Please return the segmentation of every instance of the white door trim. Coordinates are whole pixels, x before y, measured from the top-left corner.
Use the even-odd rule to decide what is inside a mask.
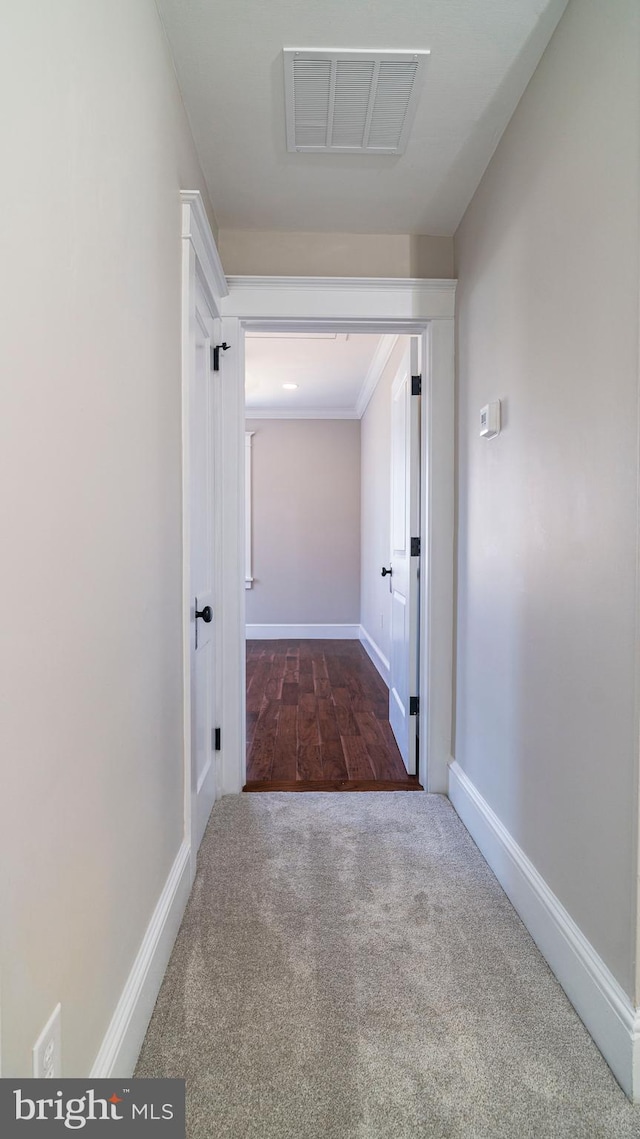
[[[454,601],[455,419],[455,344],[453,319],[437,319],[427,325],[422,344],[421,497],[420,529],[423,555],[420,561],[420,704],[419,721],[420,751],[419,767],[424,785],[429,792],[448,794],[448,765],[452,747]]]
[[[225,792],[240,791],[245,781],[245,712],[244,467],[244,434],[244,334],[247,327],[301,331],[323,329],[398,335],[412,333],[422,335],[423,386],[422,413],[422,533],[425,538],[420,585],[421,608],[420,779],[429,792],[448,793],[448,762],[451,751],[453,608],[454,441],[454,319],[456,282],[388,279],[228,277],[229,294],[221,300],[224,339],[232,345],[224,358],[223,436],[230,455],[224,467],[225,498],[223,511],[231,517],[225,560],[225,625],[222,648],[226,688],[223,713],[234,724],[234,747],[225,766]],[[234,567],[229,557],[234,542],[238,543]],[[237,533],[231,534],[235,517]]]
[[[264,323],[275,319],[281,326],[313,321],[324,321],[331,331],[339,320],[365,325],[364,331],[373,331],[367,325],[372,321],[390,324],[390,328],[380,328],[381,332],[395,332],[394,321],[405,320],[419,324],[429,320],[454,317],[456,280],[435,280],[298,277],[294,278],[229,276],[227,280],[229,292],[223,303],[223,315],[258,322],[258,327],[264,327]]]

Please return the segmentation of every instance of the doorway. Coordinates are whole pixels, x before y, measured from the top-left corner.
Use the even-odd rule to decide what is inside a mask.
[[[247,780],[245,790],[294,790],[421,789],[416,775],[417,693],[419,482],[420,395],[411,391],[410,337],[327,329],[295,332],[247,328],[245,345],[246,437]],[[414,337],[414,375],[418,364],[418,343]]]
[[[245,473],[247,449],[245,436],[244,359],[246,333],[253,330],[334,331],[418,336],[421,342],[423,381],[421,406],[422,436],[420,517],[423,538],[420,581],[419,780],[428,791],[447,793],[452,736],[453,556],[454,485],[454,335],[455,281],[408,280],[224,277],[210,231],[191,222],[206,219],[197,194],[183,193],[183,225],[185,266],[194,250],[200,263],[210,266],[210,288],[220,320],[214,337],[229,350],[220,355],[219,392],[219,470],[216,517],[219,530],[216,579],[219,594],[220,670],[220,712],[222,747],[216,762],[218,794],[238,793],[246,783],[246,682],[245,585],[241,575],[245,562]],[[190,786],[190,724],[185,720],[185,789]],[[185,645],[188,649],[191,614],[189,598],[185,595]],[[189,833],[190,803],[185,802],[185,838]],[[189,682],[185,675],[185,711],[190,709]],[[185,481],[185,519],[187,515],[188,489]]]

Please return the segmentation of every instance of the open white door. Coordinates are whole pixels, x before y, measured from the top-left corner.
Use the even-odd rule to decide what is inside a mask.
[[[408,773],[417,773],[419,583],[418,578],[419,553],[411,539],[417,539],[419,544],[420,494],[420,394],[413,392],[412,376],[419,375],[419,341],[412,338],[392,387],[391,426],[391,541],[389,582],[392,596],[391,619],[391,652],[389,716],[391,726]]]
[[[193,354],[189,398],[190,515],[189,520],[190,544],[191,619],[190,636],[191,738],[191,835],[193,853],[198,849],[216,796],[216,776],[214,760],[215,736],[215,657],[217,612],[214,603],[214,496],[215,483],[214,456],[215,421],[214,376],[211,369],[210,349],[213,330],[213,315],[203,291],[196,278],[196,300],[190,339]]]

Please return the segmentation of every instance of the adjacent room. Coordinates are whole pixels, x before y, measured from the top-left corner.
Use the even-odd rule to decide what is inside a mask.
[[[419,789],[414,756],[403,755],[402,726],[396,730],[394,710],[404,706],[399,683],[392,687],[391,722],[389,692],[391,678],[394,607],[392,556],[392,486],[400,482],[402,512],[408,505],[404,481],[393,476],[392,406],[405,410],[402,385],[409,363],[410,337],[322,330],[290,331],[250,330],[246,339],[246,443],[247,790],[314,790]],[[408,683],[410,644],[401,639],[395,656],[404,684]],[[396,464],[406,459],[396,440]],[[395,550],[396,576],[400,571],[400,551]],[[407,720],[415,738],[417,718]]]

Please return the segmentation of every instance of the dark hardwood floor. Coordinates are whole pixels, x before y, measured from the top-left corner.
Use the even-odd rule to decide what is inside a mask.
[[[295,791],[422,790],[417,778],[407,774],[388,721],[388,689],[358,641],[281,640],[247,642],[247,781],[244,791]]]

